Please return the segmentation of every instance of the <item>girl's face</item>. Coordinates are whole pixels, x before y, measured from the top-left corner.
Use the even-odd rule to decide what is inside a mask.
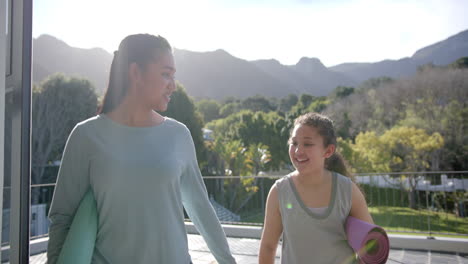
[[[153,62],[151,62],[143,69],[139,68],[136,79],[137,85],[137,90],[143,103],[146,104],[156,111],[166,111],[172,94],[176,87],[175,82],[175,77],[174,77],[176,70],[173,56],[171,52],[165,52],[160,55],[158,59]]]
[[[291,136],[289,143],[289,154],[291,161],[299,173],[308,173],[324,169],[325,159],[331,156],[334,152],[336,146],[332,145],[324,146],[324,138],[318,133],[318,129],[314,127],[306,125],[296,125],[293,130]]]

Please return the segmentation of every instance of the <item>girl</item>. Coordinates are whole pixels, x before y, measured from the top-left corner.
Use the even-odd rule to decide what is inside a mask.
[[[184,221],[183,206],[199,230],[219,263],[235,263],[228,246],[225,235],[210,203],[197,163],[194,145],[189,131],[185,125],[155,112],[166,110],[172,93],[175,89],[175,68],[172,49],[167,40],[159,36],[141,34],[126,36],[115,53],[111,66],[109,85],[100,114],[77,125],[69,137],[64,152],[49,216],[51,221],[48,249],[48,264],[55,264],[77,207],[87,190],[91,189],[96,201],[99,218],[96,243],[92,260],[93,264],[144,263],[191,263]]]
[[[337,143],[332,121],[325,116],[315,113],[309,113],[299,117],[295,120],[289,143],[289,156],[296,170],[290,174],[276,181],[272,187],[267,199],[266,213],[258,261],[262,264],[273,264],[279,239],[282,234],[282,246],[281,263],[285,264],[326,263],[352,263],[356,261],[354,252],[346,242],[345,223],[348,216],[353,216],[366,222],[373,223],[363,195],[351,179],[341,156],[335,152]]]

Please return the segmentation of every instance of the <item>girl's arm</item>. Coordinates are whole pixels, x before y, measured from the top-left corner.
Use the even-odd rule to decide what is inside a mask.
[[[350,216],[352,216],[356,218],[372,224],[374,223],[372,218],[368,210],[367,204],[364,196],[360,190],[354,182],[352,182],[352,203],[350,212]]]
[[[279,207],[279,203],[276,184],[275,186],[274,184],[270,190],[267,200],[266,207],[266,212],[260,248],[259,257],[259,264],[273,264],[275,257],[279,239],[282,233],[283,229],[280,210]]]

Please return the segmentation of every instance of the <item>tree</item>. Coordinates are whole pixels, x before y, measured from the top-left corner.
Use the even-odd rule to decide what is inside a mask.
[[[296,105],[299,99],[298,99],[297,95],[293,94],[289,94],[289,95],[281,99],[278,108],[278,110],[282,112],[286,112],[290,111],[293,106]]]
[[[427,134],[425,130],[412,127],[395,127],[378,136],[374,131],[362,132],[356,137],[355,142],[351,147],[355,153],[345,158],[353,162],[353,166],[361,172],[385,172],[424,171],[430,168],[431,153],[441,148],[444,143],[443,137],[437,132],[431,135]]]
[[[306,108],[308,107],[310,103],[314,100],[315,97],[309,94],[301,94],[299,98],[299,102]]]
[[[259,190],[258,183],[260,181],[262,188],[263,186],[263,178],[261,179],[257,177],[260,173],[262,171],[266,168],[266,164],[271,161],[271,155],[267,146],[260,143],[258,144],[251,144],[248,148],[246,155],[247,159],[247,163],[246,164],[250,172],[254,177],[246,178],[242,178],[242,175],[240,180],[242,184],[240,192],[237,196],[239,197],[239,202],[235,211],[238,212],[244,207]],[[262,207],[265,203],[264,195],[262,191],[261,196],[261,201]],[[261,189],[263,192],[263,188]]]
[[[246,166],[248,162],[246,155],[246,149],[240,140],[232,140],[226,141],[219,138],[215,142],[214,149],[221,159],[221,165],[224,169],[225,173],[223,174],[226,176],[236,176],[245,175],[246,170]],[[233,210],[235,207],[236,200],[238,192],[237,191],[239,187],[242,183],[239,179],[233,178],[235,179],[221,179],[221,184],[218,184],[219,187],[223,186],[222,187],[217,195],[219,196],[222,202],[228,209]]]
[[[225,176],[239,176],[239,178],[233,178],[221,179],[216,185],[218,190],[216,196],[226,207],[234,212],[239,212],[259,190],[258,183],[259,178],[251,176],[257,176],[261,170],[265,169],[265,165],[270,161],[270,153],[267,146],[260,144],[252,144],[247,149],[240,140],[234,140],[224,141],[218,138],[215,142],[214,149],[219,155],[222,161],[221,167],[225,168]]]
[[[433,152],[431,159],[431,170],[466,170],[468,162],[468,138],[465,131],[467,126],[468,98],[468,69],[453,67],[437,67],[428,68],[415,74],[409,78],[394,80],[387,78],[371,79],[365,82],[352,94],[340,100],[335,100],[325,108],[325,113],[334,121],[339,135],[345,138],[355,139],[358,134],[363,131],[373,131],[380,135],[396,126],[413,127],[423,129],[430,134],[437,132],[444,138],[445,144],[441,149]]]
[[[316,97],[309,105],[306,109],[307,109],[307,112],[316,112],[318,113],[324,111],[330,103],[330,100],[326,97]]]
[[[352,94],[354,93],[355,89],[354,87],[339,86],[337,87],[336,87],[332,93],[331,97],[334,99],[341,99],[347,97]]]
[[[239,111],[240,111],[241,108],[240,103],[234,102],[230,102],[221,107],[220,111],[219,112],[221,118],[224,118]]]
[[[77,123],[86,119],[96,114],[97,108],[97,96],[93,85],[87,79],[65,77],[64,75],[59,74],[51,76],[38,86],[33,88],[32,105],[32,183],[35,184],[43,183],[43,179],[46,166],[57,160],[60,160],[67,139],[71,131]],[[56,179],[50,179],[51,182]]]
[[[267,112],[274,110],[272,103],[266,98],[262,96],[258,95],[257,96],[249,97],[244,100],[243,100],[241,105],[242,109],[250,110],[254,112],[261,111],[266,113]]]
[[[342,112],[343,118],[340,124],[337,124],[335,121],[335,126],[336,132],[338,137],[346,138],[350,138],[351,136],[351,134],[350,129],[352,125],[352,121],[350,120],[349,115],[347,112]]]
[[[432,153],[442,148],[444,141],[443,137],[437,132],[431,135],[427,134],[425,130],[412,127],[394,127],[378,137],[375,132],[369,132],[361,133],[356,137],[356,141],[351,148],[353,153],[349,154],[349,148],[347,157],[360,171],[373,172],[410,172],[425,171],[431,167],[430,161]],[[408,192],[409,199],[411,208],[416,208],[416,185],[420,179],[413,174],[409,173],[400,179],[400,187]]]
[[[372,78],[363,82],[360,86],[359,85],[358,91],[365,91],[370,89],[374,89],[385,86],[386,85],[392,84],[395,80],[390,77],[385,76],[381,76],[383,77]]]
[[[201,169],[206,163],[206,151],[204,143],[203,134],[202,129],[204,125],[200,113],[196,111],[195,105],[192,100],[187,94],[184,87],[179,83],[176,84],[176,90],[173,92],[167,111],[163,114],[169,117],[173,118],[181,122],[187,126],[190,131],[195,145],[198,162]]]
[[[463,57],[458,59],[450,65],[452,67],[458,69],[467,69],[468,67],[468,57]]]
[[[289,134],[289,128],[283,117],[280,116],[275,112],[266,113],[262,112],[255,112],[244,110],[243,111],[233,114],[223,119],[219,119],[211,122],[206,126],[213,130],[216,138],[219,138],[226,141],[239,140],[246,146],[261,143],[267,146],[271,151],[272,155],[271,160],[268,164],[268,169],[279,169],[284,163],[288,161],[287,155],[286,144]]]
[[[205,99],[197,102],[196,103],[196,109],[198,109],[203,116],[204,122],[206,123],[216,119],[220,118],[220,104],[218,103],[214,100],[209,99]]]

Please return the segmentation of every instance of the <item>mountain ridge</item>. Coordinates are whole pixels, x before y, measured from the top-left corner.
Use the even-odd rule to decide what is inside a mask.
[[[230,96],[241,98],[257,95],[262,95],[270,97],[283,97],[291,93],[296,94],[306,93],[318,96],[327,95],[338,86],[356,86],[367,79],[384,76],[395,78],[401,78],[414,74],[419,66],[429,63],[437,65],[446,65],[461,57],[468,56],[468,29],[446,39],[419,49],[411,57],[407,57],[396,60],[384,60],[372,63],[344,63],[330,67],[325,67],[319,58],[302,57],[295,65],[283,65],[277,59],[258,60],[248,61],[234,56],[222,49],[205,52],[197,52],[173,48],[177,70],[177,78],[185,87],[189,95],[194,97],[220,99]],[[95,86],[98,93],[103,94],[106,88],[113,55],[101,48],[82,49],[70,46],[65,42],[50,35],[42,35],[33,40],[33,81],[37,83],[42,81],[48,76],[56,72],[60,72],[69,75],[88,78]]]

